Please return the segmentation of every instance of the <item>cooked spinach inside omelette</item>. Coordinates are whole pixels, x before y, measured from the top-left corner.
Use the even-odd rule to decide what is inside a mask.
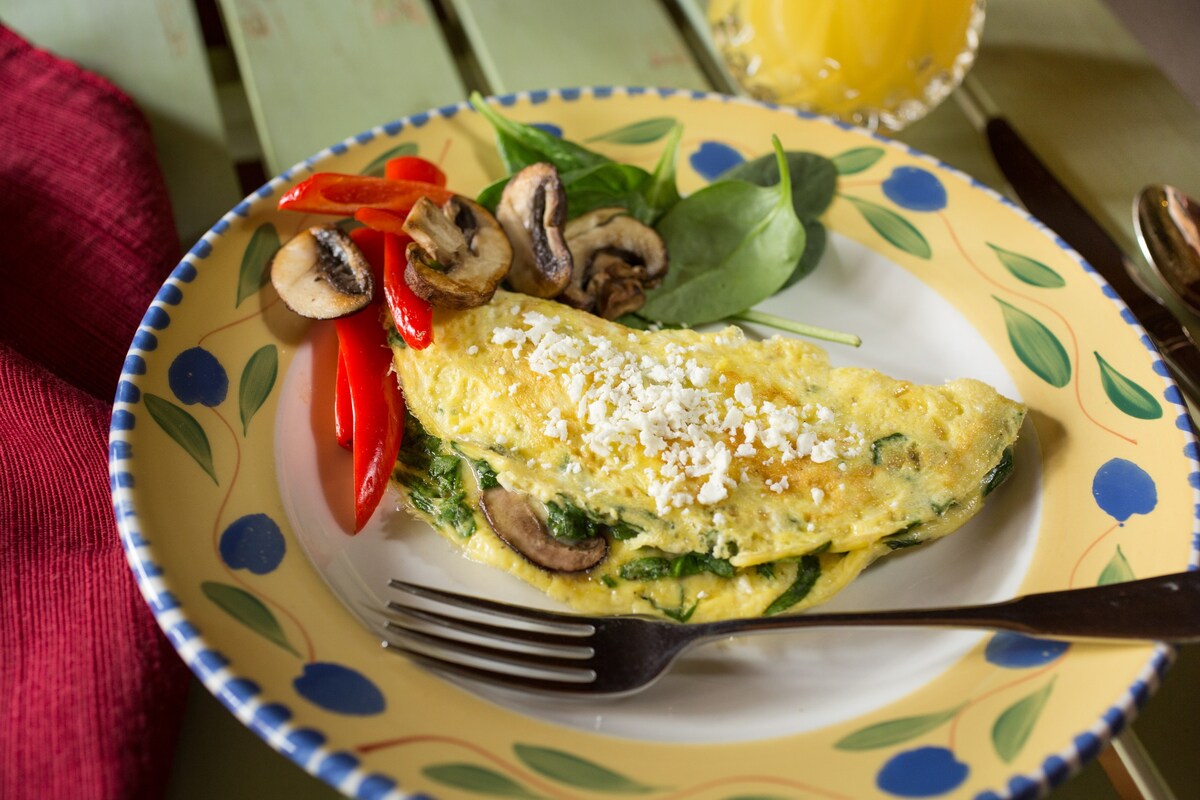
[[[490,304],[463,311],[438,311],[432,347],[408,350],[393,336],[394,364],[409,409],[409,422],[394,478],[412,510],[478,561],[499,567],[586,613],[648,613],[695,621],[801,610],[826,601],[879,556],[946,536],[970,518],[1007,475],[1025,408],[977,380],[959,379],[940,386],[914,385],[865,368],[832,368],[822,348],[794,339],[748,340],[737,327],[710,334],[686,330],[637,331],[551,301],[499,291]]]

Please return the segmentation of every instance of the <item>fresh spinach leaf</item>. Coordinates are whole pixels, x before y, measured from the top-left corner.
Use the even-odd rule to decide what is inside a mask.
[[[656,226],[671,255],[671,267],[662,285],[649,293],[640,315],[666,322],[694,325],[721,319],[745,310],[778,291],[792,274],[805,249],[805,231],[793,207],[789,168],[777,136],[772,138],[781,177],[776,187],[760,187],[741,180],[718,181],[678,202]]]
[[[785,156],[791,180],[791,196],[796,216],[803,220],[815,219],[825,212],[832,201],[836,191],[838,174],[834,163],[829,159],[814,153],[799,151],[786,151]],[[780,172],[777,159],[772,153],[748,161],[742,162],[721,175],[719,180],[742,180],[764,187],[776,186],[780,181]]]
[[[812,272],[819,262],[824,253],[827,243],[827,232],[825,226],[817,220],[803,219],[802,223],[805,230],[806,238],[804,251],[800,259],[795,266],[792,273],[781,288],[787,289]]]
[[[571,219],[599,208],[619,206],[627,209],[632,216],[646,224],[651,223],[654,214],[643,193],[651,179],[651,175],[639,167],[612,162],[560,175],[567,200],[567,218]]]
[[[786,151],[786,157],[791,178],[793,206],[805,229],[806,239],[804,251],[782,288],[788,288],[812,272],[823,256],[827,243],[827,229],[816,219],[828,208],[836,192],[838,174],[835,164],[823,156],[803,151]],[[766,155],[738,165],[722,175],[721,179],[740,179],[762,186],[773,186],[779,184],[780,174],[774,155]]]
[[[770,616],[780,613],[797,604],[807,596],[819,578],[821,573],[820,559],[814,555],[806,555],[800,560],[796,577],[793,583],[764,610],[763,616]]]
[[[666,144],[644,193],[645,201],[653,213],[649,220],[641,220],[647,224],[652,224],[681,200],[676,183],[676,167],[683,129],[682,124],[676,123],[671,129]]]
[[[486,103],[478,92],[473,92],[470,97],[470,103],[492,126],[496,134],[498,150],[508,173],[512,174],[533,163],[548,162],[554,165],[560,174],[612,162],[609,158],[568,140],[560,138],[535,127],[508,119]]]

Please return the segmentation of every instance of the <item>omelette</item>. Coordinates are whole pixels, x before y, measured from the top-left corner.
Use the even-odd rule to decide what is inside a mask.
[[[477,561],[500,568],[587,614],[646,613],[689,622],[797,611],[825,602],[880,556],[946,536],[979,511],[986,496],[1007,477],[1025,408],[977,380],[961,379],[925,387],[860,368],[833,368],[822,348],[791,338],[749,339],[735,326],[712,334],[685,330],[638,331],[549,300],[499,291],[487,305],[460,311],[438,311],[432,346],[418,352],[391,335],[394,366],[410,415],[393,479],[410,509]]]

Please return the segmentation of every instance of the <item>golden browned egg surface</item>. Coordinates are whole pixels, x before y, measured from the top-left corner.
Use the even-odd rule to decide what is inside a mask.
[[[395,346],[394,363],[414,423],[394,476],[414,510],[477,560],[502,568],[582,611],[594,613],[655,613],[698,621],[806,608],[826,600],[881,554],[947,535],[978,511],[985,494],[1005,476],[1025,409],[981,382],[962,378],[939,386],[919,386],[868,369],[831,367],[822,348],[791,338],[750,341],[735,327],[714,334],[682,330],[638,331],[550,301],[501,292],[485,307],[435,314],[434,344],[421,352]],[[498,539],[477,507],[481,474],[489,486],[492,472],[502,487],[534,497],[562,530],[564,519],[611,540],[606,560],[585,573],[553,573],[529,563]]]

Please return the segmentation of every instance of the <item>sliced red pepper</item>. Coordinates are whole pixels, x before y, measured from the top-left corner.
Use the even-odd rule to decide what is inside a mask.
[[[353,214],[356,220],[369,228],[385,233],[406,236],[403,227],[407,215],[390,211],[368,207],[361,207]]]
[[[339,446],[350,450],[353,438],[353,410],[348,379],[345,366],[345,360],[339,351],[335,382],[334,417],[335,436]]]
[[[447,177],[438,166],[427,160],[418,156],[401,156],[387,160],[385,167],[385,178],[392,180],[415,181],[423,182],[442,187],[447,186]]]
[[[414,293],[403,278],[406,265],[405,249],[412,238],[389,234],[384,235],[384,257],[383,292],[397,330],[409,347],[418,350],[428,347],[433,341],[432,321],[433,311],[431,304]]]
[[[382,498],[398,454],[403,434],[406,409],[401,391],[391,370],[392,358],[379,318],[382,302],[377,296],[366,308],[355,314],[335,320],[341,356],[344,360],[353,413],[353,448],[355,507],[355,534],[364,527]],[[352,230],[351,235],[378,275],[382,264],[382,235],[368,228]]]
[[[454,194],[444,187],[425,182],[333,173],[317,173],[288,191],[279,201],[278,208],[298,212],[347,216],[352,215],[360,208],[365,207],[387,210],[406,215],[420,197],[424,196],[440,206]]]

